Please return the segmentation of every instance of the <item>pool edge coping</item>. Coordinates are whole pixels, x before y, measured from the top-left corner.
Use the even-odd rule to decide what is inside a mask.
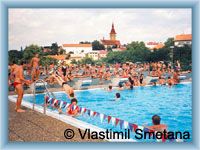
[[[104,131],[105,133],[106,129],[101,128],[91,124],[77,119],[73,117],[62,114],[54,113],[57,111],[53,110],[46,109],[46,115],[50,117],[54,118],[68,124],[73,126],[82,130],[90,129],[92,131],[96,131],[98,133]],[[113,142],[137,142],[136,140],[132,139],[106,139],[105,137],[104,141]],[[32,109],[32,103],[25,101],[22,100],[22,105],[28,108]],[[43,108],[41,106],[35,105],[35,111],[39,112],[40,113],[44,114],[43,112]],[[12,95],[8,96],[8,98],[11,102],[16,102],[16,95]],[[30,95],[29,93],[28,95]]]

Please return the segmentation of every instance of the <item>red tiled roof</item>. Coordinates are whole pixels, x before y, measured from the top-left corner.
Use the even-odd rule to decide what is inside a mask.
[[[64,55],[48,55],[47,57],[59,60],[65,60],[66,56]]]
[[[164,47],[164,44],[162,43],[160,43],[156,45],[151,49],[159,49]]]
[[[92,47],[92,44],[63,44],[63,47]]]
[[[102,44],[105,45],[121,45],[119,40],[101,40]]]
[[[192,39],[192,34],[182,34],[180,35],[176,35],[175,37],[175,41],[191,41]]]

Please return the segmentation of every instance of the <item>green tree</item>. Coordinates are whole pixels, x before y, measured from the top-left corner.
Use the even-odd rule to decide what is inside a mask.
[[[147,47],[146,47],[144,42],[133,41],[132,43],[131,41],[131,43],[127,45],[127,49],[126,51],[110,52],[108,53],[107,58],[103,59],[108,63],[123,63],[127,61],[136,62],[141,61],[139,62],[144,62],[149,60],[150,51],[149,51]]]
[[[170,48],[170,46],[174,46],[174,38],[168,38],[164,44],[166,48]]]
[[[74,59],[72,59],[71,62],[71,64],[78,64],[78,62]]]
[[[34,56],[35,53],[38,53],[41,57],[42,53],[42,48],[37,45],[32,45],[34,44],[31,45],[26,47],[23,52],[23,58],[26,62],[30,62],[30,61]]]
[[[105,50],[105,49],[104,45],[99,42],[99,41],[96,40],[92,42],[92,49],[95,50]]]
[[[52,43],[51,48],[52,51],[51,52],[52,55],[57,55],[58,53],[59,47],[57,43],[55,42],[56,43]]]
[[[107,48],[108,53],[109,52],[113,51],[112,50],[112,49],[109,45]]]
[[[133,50],[134,48],[134,50],[138,49],[143,50],[148,48],[145,46],[145,43],[141,41],[142,42],[136,41],[134,41],[129,44],[127,44],[127,50]]]
[[[61,55],[66,54],[66,51],[64,49],[60,49],[59,54]]]
[[[106,58],[102,59],[107,63],[112,63],[110,64],[117,63],[121,63],[125,62],[125,60],[126,54],[123,52],[115,51],[117,52],[110,52],[108,53]]]
[[[137,62],[144,62],[149,60],[150,51],[149,51],[147,47],[146,47],[144,42],[133,41],[132,43],[131,41],[131,43],[127,45],[127,51],[124,51],[124,52],[126,56],[126,61]]]
[[[192,47],[188,45],[184,45],[183,47],[175,47],[173,51],[173,55],[174,61],[179,60],[183,70],[186,70],[191,69],[191,65],[190,65],[192,62]]]
[[[157,50],[154,50],[154,51],[150,53],[149,57],[149,61],[151,62],[164,61],[169,61],[170,59],[170,55],[169,57],[170,51],[170,49],[165,47],[162,48]]]
[[[42,57],[42,59],[40,59],[40,64],[43,66],[48,66],[52,63],[56,64],[59,62],[57,60],[52,58],[46,57]]]
[[[14,50],[10,50],[9,52],[8,50],[9,62],[10,63],[13,61],[17,62],[23,58],[23,52],[22,51]]]
[[[82,64],[89,64],[94,65],[95,63],[95,62],[92,58],[85,56],[87,57],[85,57],[79,62]]]

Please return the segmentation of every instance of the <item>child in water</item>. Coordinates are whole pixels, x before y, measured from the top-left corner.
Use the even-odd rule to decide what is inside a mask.
[[[116,93],[115,97],[116,95],[115,99],[116,101],[120,100],[121,95],[119,94],[121,93]]]

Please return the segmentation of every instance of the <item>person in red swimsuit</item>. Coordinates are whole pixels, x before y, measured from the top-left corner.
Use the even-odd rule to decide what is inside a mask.
[[[23,87],[23,85],[24,83],[29,85],[30,84],[32,83],[28,80],[25,80],[24,77],[23,72],[24,62],[22,61],[19,66],[16,66],[13,71],[14,77],[14,82],[13,84],[16,90],[18,97],[17,96],[16,109],[15,107],[16,112],[25,112],[25,110],[21,109],[21,104],[24,92]]]
[[[71,103],[68,107],[66,111],[67,114],[71,116],[77,116],[79,112],[79,106],[77,104],[77,100],[78,99],[74,98],[72,100],[71,98]]]

